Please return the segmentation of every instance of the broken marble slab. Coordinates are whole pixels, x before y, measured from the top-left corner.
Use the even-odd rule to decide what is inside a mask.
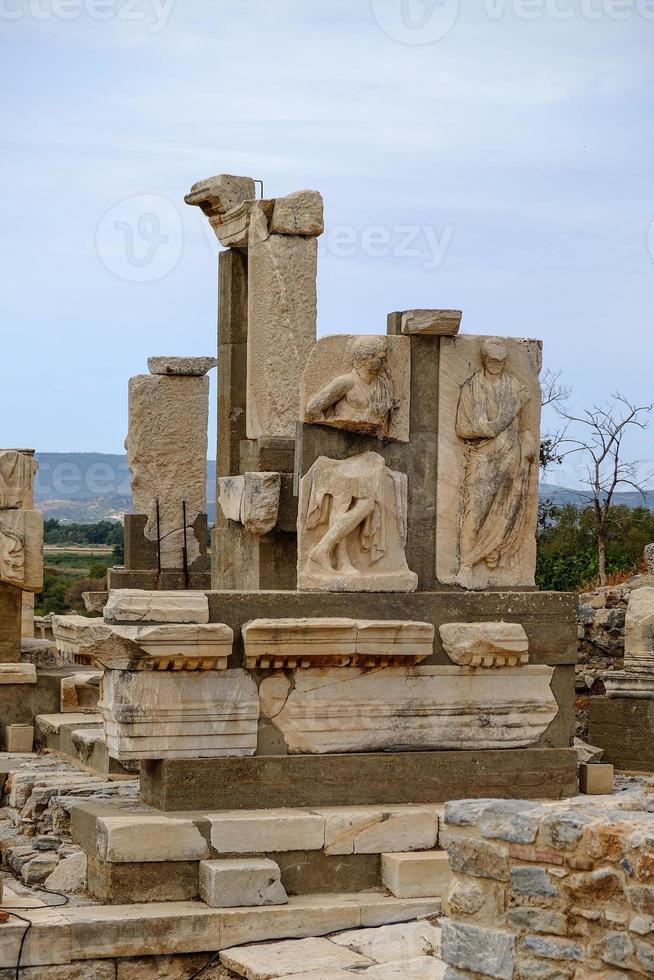
[[[527,666],[499,671],[482,671],[459,666],[419,667],[385,667],[374,671],[355,668],[312,668],[268,676],[260,684],[261,713],[278,729],[290,754],[315,754],[376,751],[459,750],[522,748],[536,744],[557,714],[558,706],[551,689],[553,667]]]
[[[100,704],[109,755],[121,761],[152,759],[236,757],[252,756],[256,753],[259,703],[256,681],[241,668],[222,671],[208,670],[179,672],[110,670],[105,671]]]
[[[299,971],[298,967],[309,967],[316,972],[316,976],[328,977],[333,971],[358,967],[360,968],[372,966],[374,961],[347,948],[338,945],[325,938],[309,938],[299,940],[243,946],[222,952],[220,958],[222,965],[239,975],[252,980],[265,980],[272,977],[281,977]]]
[[[529,662],[529,642],[526,632],[520,624],[501,622],[449,623],[440,626],[440,634],[444,649],[451,661],[457,665],[484,668],[515,667]]]
[[[371,854],[431,850],[436,847],[439,825],[438,807],[397,805],[383,807],[361,806],[315,808],[316,812],[325,818],[325,853],[329,855],[350,854]]]
[[[262,536],[272,530],[277,524],[281,491],[281,474],[276,472],[249,472],[236,476],[222,477],[218,479],[219,503],[226,518],[240,523],[252,534]]]
[[[198,591],[151,591],[135,589],[110,590],[108,601],[104,608],[104,620],[109,623],[121,624],[142,623],[157,624],[171,623],[180,624],[207,624],[209,620],[209,608],[206,594]]]
[[[148,371],[154,375],[170,375],[192,377],[202,377],[210,370],[216,367],[218,362],[215,357],[207,356],[202,357],[192,356],[155,356],[148,358]]]
[[[377,667],[381,665],[415,665],[433,654],[434,629],[433,624],[409,621],[373,621],[326,617],[297,619],[261,619],[248,622],[242,627],[246,667],[268,669],[326,666],[348,666]]]
[[[108,669],[131,670],[223,670],[227,668],[228,659],[232,651],[233,631],[224,624],[206,624],[116,625],[98,619],[79,616],[54,616],[53,630],[58,650],[74,663],[95,665]]]
[[[462,312],[458,310],[440,309],[429,310],[424,309],[404,311],[401,315],[401,330],[403,334],[414,335],[453,336],[459,332],[462,316]]]

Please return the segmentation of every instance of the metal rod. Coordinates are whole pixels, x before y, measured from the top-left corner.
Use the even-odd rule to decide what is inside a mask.
[[[183,562],[184,580],[185,588],[188,589],[189,585],[188,555],[187,532],[187,512],[186,501],[182,500],[183,532]]]
[[[161,576],[161,536],[160,513],[160,501],[158,497],[156,499],[156,516],[157,538],[157,561],[158,575]]]

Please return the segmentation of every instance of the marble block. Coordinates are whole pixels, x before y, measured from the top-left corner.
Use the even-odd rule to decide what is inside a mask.
[[[38,463],[33,459],[34,454],[32,450],[24,451],[13,449],[1,449],[0,454],[0,510],[25,508],[30,510],[33,505],[32,498],[34,478],[38,468]]]
[[[104,676],[102,697],[100,703],[109,755],[121,761],[136,759],[212,758],[224,756],[250,756],[256,753],[259,701],[256,683],[244,670],[234,669],[225,671],[167,672],[107,670]]]
[[[396,898],[405,899],[438,896],[445,899],[451,883],[452,874],[447,851],[428,851],[416,853],[391,853],[382,855],[382,883]]]
[[[201,899],[209,906],[215,908],[255,907],[284,905],[288,903],[288,896],[281,882],[281,872],[279,867],[274,861],[263,858],[236,858],[200,861],[199,870],[199,887]]]
[[[351,666],[374,667],[383,665],[416,664],[433,654],[434,628],[432,624],[407,621],[372,621],[337,618],[308,618],[304,619],[263,619],[250,621],[243,626],[243,637],[246,668],[285,668],[325,666]]]
[[[29,510],[10,509],[0,511],[0,582],[15,586],[25,592],[39,593],[43,586],[43,514]]]
[[[53,620],[53,631],[59,651],[75,663],[92,664],[108,669],[129,670],[226,670],[233,643],[233,630],[224,624],[113,625],[97,619],[78,616],[55,616]]]
[[[197,182],[192,186],[190,191],[185,197],[185,201],[188,205],[200,207],[203,212],[209,219],[212,227],[221,220],[226,213],[242,204],[245,200],[255,199],[256,189],[254,178],[249,177],[221,174]]]
[[[654,700],[654,671],[634,670],[627,670],[623,671],[606,671],[602,676],[607,698],[618,698]]]
[[[481,623],[450,623],[441,625],[440,634],[445,652],[453,663],[464,666],[490,668],[514,666],[529,663],[529,642],[526,632],[520,624],[500,622]]]
[[[437,846],[439,819],[436,807],[405,806],[385,807],[355,806],[351,807],[332,807],[315,809],[325,818],[325,853],[330,855],[349,854],[379,854],[387,852],[397,852],[430,850]]]
[[[191,377],[202,377],[210,370],[217,366],[217,359],[211,356],[197,357],[157,356],[148,358],[148,371],[154,375],[171,375]]]
[[[134,512],[148,516],[144,532],[147,541],[156,542],[158,534],[156,509],[158,500],[161,565],[163,569],[181,569],[183,565],[184,531],[184,503],[186,507],[186,544],[189,567],[200,557],[200,546],[193,532],[193,524],[205,510],[209,378],[176,375],[149,374],[132,377],[129,382],[129,432],[126,443]]]
[[[464,335],[441,340],[438,398],[439,403],[436,559],[436,575],[440,582],[474,590],[507,587],[533,586],[535,580],[541,392],[538,378],[542,362],[542,345],[539,341]]]
[[[250,472],[237,476],[220,477],[218,481],[219,503],[224,516],[228,519],[240,523],[252,534],[261,536],[270,532],[277,524],[281,491],[281,473],[273,472]]]
[[[625,632],[625,649],[624,666],[626,670],[648,670],[654,674],[654,588],[646,587],[631,591],[626,615]]]
[[[452,336],[458,334],[462,317],[462,312],[458,310],[440,309],[428,310],[427,309],[404,311],[401,315],[401,330],[403,334],[443,336]]]
[[[324,209],[322,195],[317,190],[299,190],[283,197],[275,199],[272,213],[269,224],[270,234],[295,235],[317,237],[323,234],[324,228]]]
[[[0,663],[0,685],[31,684],[37,684],[37,679],[36,667],[34,664],[25,662],[17,663],[3,663]]]
[[[550,687],[553,667],[527,666],[499,671],[481,671],[464,667],[386,667],[378,670],[314,668],[264,678],[259,688],[262,714],[278,729],[290,753],[319,754],[353,752],[522,748],[536,744],[557,714],[558,706]]]
[[[411,367],[410,341],[406,337],[365,335],[336,335],[320,338],[311,352],[303,375],[301,401],[304,421],[393,440],[409,442]]]
[[[298,589],[309,591],[354,592],[412,592],[417,588],[417,575],[408,568],[405,553],[407,526],[407,476],[386,467],[383,457],[372,451],[341,460],[320,456],[301,480],[298,513]]]
[[[207,624],[209,620],[208,600],[205,593],[197,591],[150,591],[137,589],[111,590],[104,611],[104,620],[109,623],[124,624],[138,623],[161,624],[165,623],[184,624]]]

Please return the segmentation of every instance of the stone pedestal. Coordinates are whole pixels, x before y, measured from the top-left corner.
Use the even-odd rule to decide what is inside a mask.
[[[0,581],[0,663],[14,663],[19,661],[21,652],[22,616],[22,598],[23,594],[20,589],[14,586]]]

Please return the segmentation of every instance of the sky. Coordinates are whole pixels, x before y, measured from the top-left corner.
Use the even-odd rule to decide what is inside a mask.
[[[267,198],[307,187],[323,192],[327,231],[320,242],[318,332],[384,332],[387,312],[412,308],[460,308],[465,332],[543,338],[545,365],[561,372],[576,410],[604,401],[617,389],[642,405],[653,399],[654,271],[654,0],[220,0],[0,0],[0,224],[0,316],[4,370],[0,446],[32,446],[41,451],[121,452],[127,424],[127,378],[145,370],[148,355],[215,353],[217,241],[200,211],[182,201],[193,182],[220,172],[263,179]],[[654,472],[654,429],[635,435],[628,450]],[[574,464],[568,463],[550,482],[575,483]]]

